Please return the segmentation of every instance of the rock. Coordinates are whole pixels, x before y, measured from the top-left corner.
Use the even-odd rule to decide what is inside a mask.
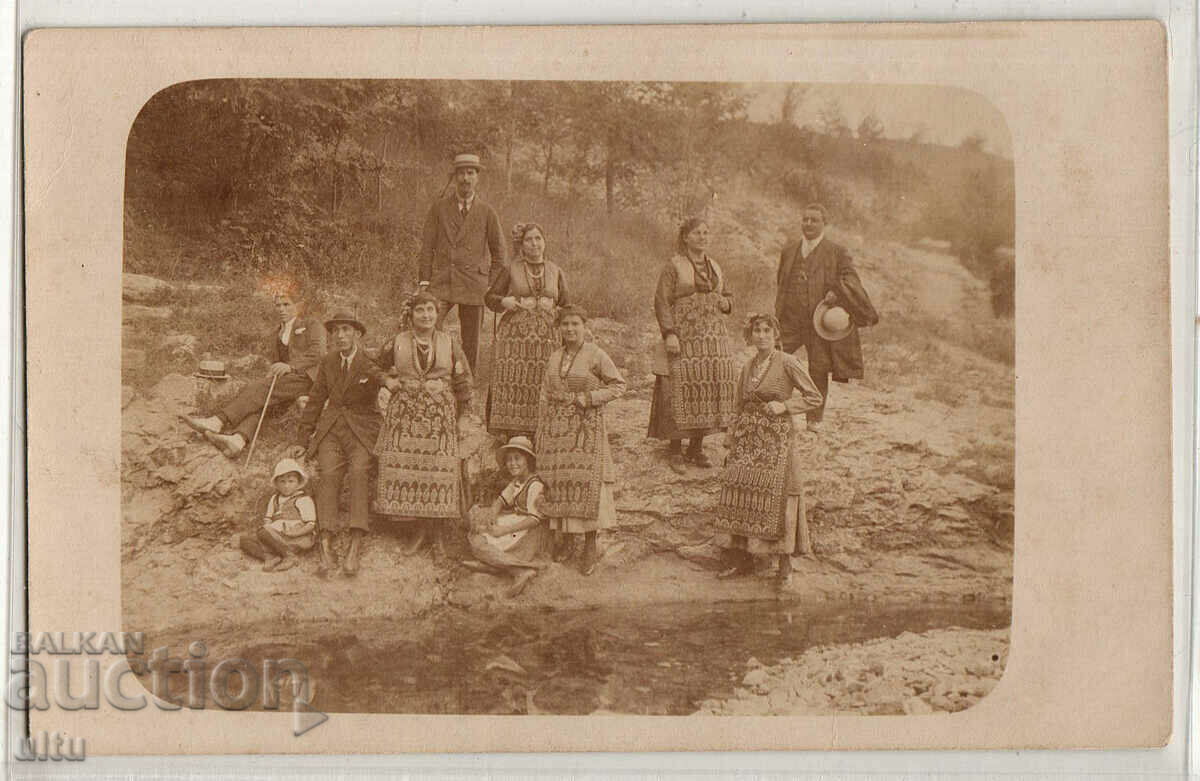
[[[193,335],[181,333],[170,333],[162,341],[160,347],[163,351],[168,353],[177,358],[194,357],[197,344],[197,338]]]
[[[174,292],[174,287],[166,281],[146,275],[131,273],[122,273],[122,297],[124,301],[137,304],[153,304],[161,302],[169,297]]]
[[[265,366],[266,362],[264,358],[256,354],[249,354],[230,360],[227,365],[227,371],[242,373],[250,373],[257,368]]]
[[[137,397],[137,395],[133,388],[127,385],[122,385],[121,392],[121,406],[122,410],[128,407],[131,402]]]
[[[122,309],[122,323],[127,324],[132,324],[149,321],[170,319],[173,315],[173,311],[170,307],[158,306],[146,306],[135,304],[125,304]]]
[[[903,707],[905,715],[921,715],[930,714],[934,712],[933,708],[920,697],[910,697],[903,701]]]
[[[930,706],[934,709],[952,712],[955,710],[953,703],[946,696],[940,695],[934,695],[929,701]]]
[[[768,679],[768,674],[766,669],[760,667],[749,671],[743,678],[742,683],[744,686],[756,688],[761,687]]]

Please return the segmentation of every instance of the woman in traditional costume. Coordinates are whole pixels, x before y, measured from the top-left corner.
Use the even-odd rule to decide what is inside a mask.
[[[499,458],[510,477],[510,481],[490,507],[475,506],[471,511],[472,532],[467,538],[476,560],[463,563],[472,570],[494,574],[508,574],[513,580],[506,594],[511,597],[519,595],[529,582],[546,563],[546,542],[549,532],[542,507],[545,485],[536,472],[536,457],[530,439],[524,436],[515,436],[499,449]]]
[[[705,468],[713,465],[703,451],[703,437],[726,427],[735,415],[737,370],[724,319],[733,308],[720,266],[705,253],[710,229],[702,219],[693,217],[681,224],[677,239],[677,252],[661,269],[653,303],[662,338],[654,357],[655,380],[648,436],[669,441],[668,456],[670,467],[679,474],[686,472],[685,461]],[[686,455],[681,450],[681,440],[689,439]]]
[[[494,435],[506,438],[518,435],[532,436],[537,426],[538,399],[548,359],[558,342],[554,324],[558,309],[569,304],[565,278],[559,266],[544,259],[545,233],[537,223],[516,223],[512,231],[514,258],[505,271],[497,277],[484,297],[485,304],[495,312],[501,313],[494,343],[493,363],[486,412],[487,430]]]
[[[803,497],[802,470],[794,448],[795,431],[792,416],[820,406],[824,399],[802,364],[795,357],[776,348],[780,332],[778,320],[770,314],[752,315],[746,328],[746,339],[758,352],[742,369],[738,383],[740,408],[726,435],[728,454],[724,470],[716,523],[718,544],[725,549],[730,565],[718,575],[723,578],[751,572],[754,554],[779,556],[778,581],[783,586],[791,581],[791,554],[812,555]]]
[[[613,490],[615,471],[611,458],[603,411],[604,405],[624,394],[627,384],[605,351],[594,343],[584,341],[586,315],[578,306],[568,306],[559,310],[557,322],[562,345],[552,353],[545,373],[536,442],[539,472],[547,486],[545,512],[558,538],[555,548],[555,561],[566,561],[574,552],[576,535],[584,535],[584,548],[579,567],[583,575],[591,574],[600,558],[597,543],[597,531],[615,525],[616,517]]]
[[[406,553],[415,553],[424,543],[430,529],[436,530],[438,543],[442,542],[440,531],[445,522],[461,518],[465,507],[463,496],[465,489],[458,450],[457,419],[472,397],[472,376],[463,348],[456,337],[435,328],[439,301],[424,290],[411,296],[406,305],[412,324],[382,348],[376,363],[389,374],[385,383],[391,394],[375,450],[379,466],[374,511],[395,521],[417,523]]]

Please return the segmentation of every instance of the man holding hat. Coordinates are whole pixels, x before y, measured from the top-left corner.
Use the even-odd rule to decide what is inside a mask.
[[[366,328],[351,311],[339,310],[325,322],[333,348],[321,362],[299,425],[300,444],[289,449],[289,455],[316,457],[320,473],[316,499],[320,545],[319,572],[324,576],[336,565],[332,542],[333,531],[350,528],[351,541],[343,566],[346,576],[354,576],[358,570],[361,541],[369,527],[369,504],[368,481],[371,456],[381,426],[381,416],[376,406],[376,399],[383,382],[382,372],[359,344]],[[348,520],[343,524],[338,512],[338,500],[347,468],[350,482],[350,509]]]
[[[781,326],[783,351],[797,354],[802,345],[806,350],[809,373],[827,404],[830,374],[837,383],[863,378],[863,359],[857,327],[875,325],[879,319],[845,248],[824,237],[828,211],[821,204],[813,203],[804,208],[801,219],[802,240],[786,245],[781,254],[777,277],[776,316]],[[823,405],[806,413],[809,430],[817,430],[823,417]]]
[[[476,154],[460,154],[455,157],[453,167],[454,193],[433,203],[425,223],[422,247],[418,262],[419,286],[427,290],[440,301],[438,327],[451,307],[457,306],[461,330],[461,339],[472,373],[476,367],[485,293],[494,277],[505,269],[505,244],[498,217],[494,209],[479,198],[476,191],[482,164]]]
[[[279,415],[294,401],[308,392],[317,374],[317,365],[326,352],[326,333],[320,322],[303,315],[302,306],[293,286],[293,290],[280,290],[275,293],[273,303],[280,325],[269,333],[267,355],[273,361],[265,377],[251,382],[213,417],[203,417],[190,415],[184,416],[184,421],[230,458],[236,457],[252,439],[265,405],[268,415]]]

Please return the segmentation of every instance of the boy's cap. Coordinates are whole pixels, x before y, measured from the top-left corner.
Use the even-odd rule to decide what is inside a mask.
[[[290,458],[284,458],[277,463],[272,474],[272,482],[281,476],[293,472],[300,474],[302,488],[307,482],[308,476],[303,466],[297,460]]]

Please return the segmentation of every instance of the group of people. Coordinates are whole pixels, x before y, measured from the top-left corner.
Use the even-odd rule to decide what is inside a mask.
[[[316,546],[322,575],[337,567],[332,534],[346,526],[351,536],[340,569],[355,575],[371,513],[407,524],[406,552],[415,553],[431,537],[439,548],[447,520],[469,519],[470,569],[509,576],[514,596],[549,562],[577,559],[580,572],[591,575],[601,557],[596,533],[615,524],[614,473],[603,407],[626,392],[626,382],[603,347],[586,339],[586,312],[571,301],[565,271],[545,257],[547,233],[534,222],[517,223],[510,232],[512,259],[508,261],[496,211],[475,194],[482,165],[475,154],[454,159],[454,192],[434,203],[425,222],[417,290],[404,301],[403,327],[373,356],[360,345],[367,328],[349,311],[336,312],[321,324],[305,316],[298,292],[280,292],[274,299],[281,326],[271,334],[272,367],[212,417],[185,415],[185,421],[231,458],[247,447],[264,407],[274,415],[303,398],[298,442],[273,472],[275,492],[259,530],[240,539],[242,548],[274,571],[294,566],[296,553]],[[699,217],[680,225],[675,253],[660,270],[653,303],[661,337],[654,356],[655,381],[648,436],[667,441],[666,464],[677,473],[714,466],[703,446],[707,435],[724,431],[726,449],[715,523],[728,559],[721,578],[750,572],[755,554],[777,555],[781,582],[790,579],[790,555],[811,553],[792,417],[804,412],[809,430],[819,430],[830,382],[863,377],[857,327],[879,320],[845,249],[824,237],[825,208],[813,203],[802,213],[803,240],[784,248],[779,264],[775,312],[749,315],[743,335],[756,354],[739,369],[726,324],[735,307],[721,266],[707,254],[709,226]],[[497,313],[492,372],[483,415],[509,482],[491,505],[471,505],[467,474],[458,450],[458,420],[472,400],[484,306]],[[314,502],[303,493],[308,478],[300,457],[315,458],[320,474]],[[450,308],[457,308],[462,341],[440,327]],[[348,480],[350,507],[345,521],[338,513],[338,498]],[[372,459],[378,465],[373,502],[368,478]]]

